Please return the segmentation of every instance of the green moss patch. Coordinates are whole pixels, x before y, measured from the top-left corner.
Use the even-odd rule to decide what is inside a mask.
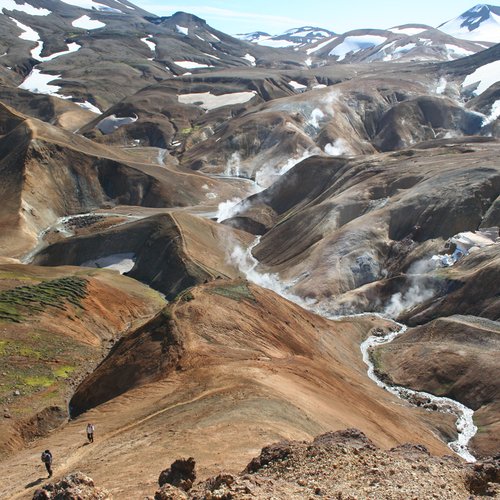
[[[62,378],[68,378],[69,375],[75,371],[75,367],[68,365],[64,365],[66,366],[61,366],[54,369],[52,371],[55,377]]]
[[[20,323],[25,316],[45,311],[49,307],[65,310],[68,303],[83,309],[81,302],[87,295],[87,280],[78,277],[72,276],[53,280],[45,281],[35,285],[24,285],[0,292],[0,320]]]
[[[238,301],[244,300],[248,300],[256,302],[256,300],[246,283],[240,283],[236,284],[230,284],[222,286],[218,286],[210,289],[209,291],[210,293],[219,295]]]
[[[50,377],[41,375],[35,375],[31,376],[28,376],[24,377],[23,382],[27,385],[33,387],[47,387],[51,386],[54,382],[54,379]]]

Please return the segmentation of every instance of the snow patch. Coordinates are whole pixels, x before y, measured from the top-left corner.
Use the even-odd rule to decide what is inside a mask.
[[[478,68],[464,79],[461,87],[464,87],[478,83],[477,89],[473,92],[476,95],[480,95],[492,85],[500,80],[500,61],[494,61]]]
[[[335,36],[335,37],[330,38],[327,40],[320,43],[314,47],[306,50],[307,55],[309,55],[319,50],[327,45],[337,38],[339,38]]]
[[[40,8],[34,7],[30,4],[26,3],[20,4],[17,3],[13,0],[0,0],[0,14],[4,14],[1,9],[4,9],[10,11],[20,11],[33,16],[46,16],[52,13],[51,11],[44,8]]]
[[[188,28],[177,25],[176,24],[176,28],[177,32],[182,34],[188,36],[189,30]]]
[[[456,45],[449,44],[445,44],[450,59],[457,59],[462,57],[466,57],[474,54],[475,52],[468,50],[465,49]]]
[[[479,24],[479,26],[470,31],[468,19],[461,16],[442,25],[438,29],[456,38],[475,41],[484,41],[496,43],[500,43],[500,17],[492,12],[490,12],[489,18]],[[483,4],[478,7],[483,7]]]
[[[135,122],[138,118],[136,114],[132,117],[118,117],[114,114],[111,115],[106,117],[101,120],[97,125],[97,127],[102,133],[107,134],[113,133],[114,131],[123,126]]]
[[[329,52],[328,56],[338,56],[338,61],[342,61],[350,52],[355,53],[361,50],[373,47],[384,43],[387,39],[386,37],[374,35],[362,35],[358,36],[349,36],[344,39],[343,42],[338,45]]]
[[[293,80],[292,80],[288,82],[290,86],[292,86],[295,90],[299,91],[303,91],[308,88],[307,87],[307,86]]]
[[[102,112],[99,108],[87,101],[83,101],[85,102],[78,102],[74,103],[85,109],[97,114],[102,114]]]
[[[115,270],[122,274],[126,273],[132,270],[135,264],[136,257],[134,253],[118,253],[95,259],[88,260],[79,265],[82,267],[101,268]]]
[[[273,48],[280,48],[295,47],[298,43],[287,40],[276,40],[269,38],[270,39],[265,39],[258,41],[258,45],[265,46]]]
[[[123,13],[121,10],[114,8],[108,6],[94,1],[95,0],[60,0],[67,4],[89,10],[95,10],[99,11],[119,13]]]
[[[90,30],[98,29],[106,26],[106,24],[102,22],[97,20],[92,20],[88,15],[84,15],[77,19],[72,22],[72,26],[83,29]]]
[[[38,33],[28,26],[20,22],[13,18],[9,17],[9,19],[15,23],[23,32],[18,37],[21,39],[31,41],[39,42],[39,37]]]
[[[414,28],[410,27],[406,28],[393,27],[388,30],[394,33],[399,34],[403,34],[409,36],[411,36],[419,34],[425,31],[427,31],[427,28]]]
[[[33,68],[31,72],[28,76],[19,87],[20,88],[35,93],[42,94],[55,95],[60,98],[57,94],[61,87],[56,85],[49,85],[49,82],[56,80],[61,76],[60,74],[56,75],[42,74],[40,69]]]
[[[174,61],[175,64],[183,68],[188,69],[192,69],[209,68],[213,67],[213,66],[205,64],[193,62],[194,61]]]
[[[500,117],[500,100],[496,100],[491,107],[490,114],[483,122],[483,126],[487,125],[493,122]]]
[[[499,230],[498,227],[494,227],[473,231],[461,232],[448,239],[445,245],[445,248],[453,251],[450,253],[446,253],[432,256],[431,259],[435,267],[449,267],[455,264],[458,260],[467,255],[482,248],[496,244],[500,244]],[[500,116],[500,104],[498,111]]]
[[[147,35],[149,36],[139,39],[148,46],[153,53],[155,53],[156,49],[156,43],[148,39],[152,37],[152,35]]]
[[[52,60],[58,57],[71,53],[78,51],[81,47],[81,46],[74,42],[70,42],[72,43],[67,44],[68,50],[55,53],[48,56],[43,57],[39,56],[35,58],[43,62]],[[43,43],[42,46],[43,48]]]
[[[251,66],[256,66],[256,58],[250,54],[248,53],[242,58],[250,62]]]
[[[210,110],[229,105],[242,104],[248,102],[257,94],[254,90],[250,92],[238,92],[229,94],[215,95],[208,92],[200,93],[184,94],[178,95],[178,101],[184,104],[195,104],[206,110]]]

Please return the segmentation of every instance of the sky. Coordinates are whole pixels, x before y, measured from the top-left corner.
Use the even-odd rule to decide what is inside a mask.
[[[282,33],[288,29],[308,25],[324,28],[340,33],[355,29],[368,28],[382,29],[410,23],[426,24],[434,27],[458,16],[475,5],[473,0],[347,0],[188,0],[184,3],[166,0],[130,0],[136,5],[148,11],[161,16],[168,16],[178,11],[188,12],[204,19],[213,27],[228,34],[246,33],[256,31],[263,31],[273,35]]]

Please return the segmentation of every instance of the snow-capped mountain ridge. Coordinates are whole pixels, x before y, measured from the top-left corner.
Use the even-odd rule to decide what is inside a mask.
[[[335,35],[335,33],[329,30],[323,28],[310,26],[304,26],[290,29],[279,35],[270,35],[264,32],[260,31],[244,34],[239,34],[235,36],[249,42],[265,46],[298,49],[302,47],[317,43],[327,39]]]
[[[440,25],[438,29],[457,38],[479,41],[486,41],[496,43],[500,43],[500,7],[486,4],[478,4],[458,17]]]

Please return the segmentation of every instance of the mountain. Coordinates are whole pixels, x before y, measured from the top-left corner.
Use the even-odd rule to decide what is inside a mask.
[[[500,43],[460,39],[424,24],[409,24],[384,30],[360,29],[338,35],[315,27],[295,28],[271,41],[290,45],[276,48],[231,37],[188,12],[159,17],[126,2],[82,0],[3,1],[0,17],[0,230],[0,446],[0,498],[30,497],[43,481],[38,450],[49,449],[54,453],[54,479],[62,489],[61,479],[81,469],[118,498],[142,498],[154,492],[160,471],[182,457],[194,457],[199,475],[190,497],[247,497],[372,496],[447,497],[490,494],[498,488],[498,428],[500,401],[496,361],[499,355],[500,282]],[[87,422],[96,424],[95,443],[84,442]],[[163,489],[159,497],[188,495]]]
[[[442,31],[423,25],[405,25],[384,30],[375,30],[371,29],[350,31],[344,34],[325,39],[306,48],[306,53],[317,58],[330,58],[343,63],[385,61],[399,62],[406,61],[427,61],[452,60],[468,56],[481,51],[490,46],[490,42],[486,45],[474,42],[462,40],[443,33]]]
[[[321,41],[334,35],[331,31],[321,28],[308,26],[296,28],[288,30],[281,34],[272,36],[263,32],[254,32],[246,34],[241,34],[237,35],[238,38],[263,46],[271,47],[292,48],[295,50]]]
[[[500,42],[500,7],[486,4],[478,4],[456,18],[441,24],[438,29],[456,38],[468,40],[498,43]]]

